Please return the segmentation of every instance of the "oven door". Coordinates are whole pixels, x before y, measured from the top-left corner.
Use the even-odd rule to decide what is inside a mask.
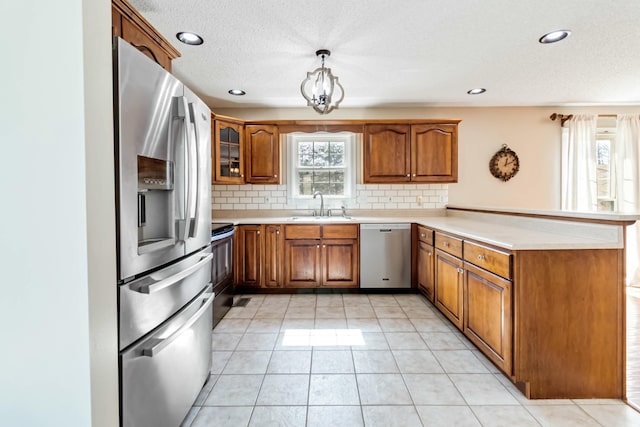
[[[213,304],[213,327],[215,327],[231,308],[233,304],[233,236],[234,230],[221,239],[212,242],[212,250],[214,254],[214,261],[212,265],[211,276],[214,291],[216,298]]]
[[[214,263],[212,271],[212,283],[214,287],[228,280],[232,280],[233,274],[233,235],[236,231],[231,229],[231,231],[222,235],[214,237],[211,244],[212,250],[215,255]]]

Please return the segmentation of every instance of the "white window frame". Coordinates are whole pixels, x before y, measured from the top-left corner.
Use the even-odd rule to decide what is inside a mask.
[[[332,133],[328,132],[307,133],[297,132],[288,134],[286,141],[288,149],[288,159],[287,163],[288,167],[287,192],[288,202],[290,205],[311,204],[313,200],[313,195],[299,195],[298,167],[298,143],[302,142],[318,140],[327,141],[345,141],[344,191],[344,195],[340,196],[332,195],[322,195],[329,207],[338,207],[344,205],[350,204],[356,200],[356,151],[358,134],[347,132]],[[331,205],[331,201],[337,202]]]
[[[596,134],[596,142],[603,140],[608,140],[610,145],[609,158],[609,169],[608,173],[609,187],[609,192],[608,196],[600,196],[599,189],[596,193],[597,195],[598,211],[617,211],[617,195],[615,182],[616,180],[616,128],[604,128],[598,127]],[[604,209],[605,203],[611,203],[611,209]],[[596,169],[598,164],[598,157],[596,153],[595,159],[596,161]],[[595,184],[600,185],[600,183],[598,179]]]

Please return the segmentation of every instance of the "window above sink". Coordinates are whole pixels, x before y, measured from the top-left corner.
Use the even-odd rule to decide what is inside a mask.
[[[358,134],[346,132],[337,133],[319,132],[315,133],[289,133],[286,138],[288,159],[286,163],[288,167],[287,191],[289,204],[303,205],[314,209],[319,202],[313,199],[313,195],[317,190],[323,194],[327,208],[337,208],[350,202],[355,202],[356,196],[355,186],[356,182],[356,151]]]

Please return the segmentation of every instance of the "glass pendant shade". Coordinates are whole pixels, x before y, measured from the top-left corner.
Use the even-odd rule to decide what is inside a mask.
[[[327,114],[336,109],[344,97],[344,91],[336,76],[333,75],[330,68],[326,68],[324,62],[325,57],[330,55],[329,50],[318,50],[315,55],[321,56],[322,62],[322,66],[311,72],[307,72],[307,78],[301,82],[301,93],[306,100],[308,106],[311,106],[314,110],[320,114]]]

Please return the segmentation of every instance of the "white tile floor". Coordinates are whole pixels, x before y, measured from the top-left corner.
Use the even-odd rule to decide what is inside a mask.
[[[619,400],[528,400],[458,331],[422,296],[414,294],[383,295],[324,294],[320,295],[248,295],[252,299],[246,307],[234,307],[213,331],[212,374],[182,427],[300,426],[345,427],[370,426],[562,426],[640,426],[640,414]]]

